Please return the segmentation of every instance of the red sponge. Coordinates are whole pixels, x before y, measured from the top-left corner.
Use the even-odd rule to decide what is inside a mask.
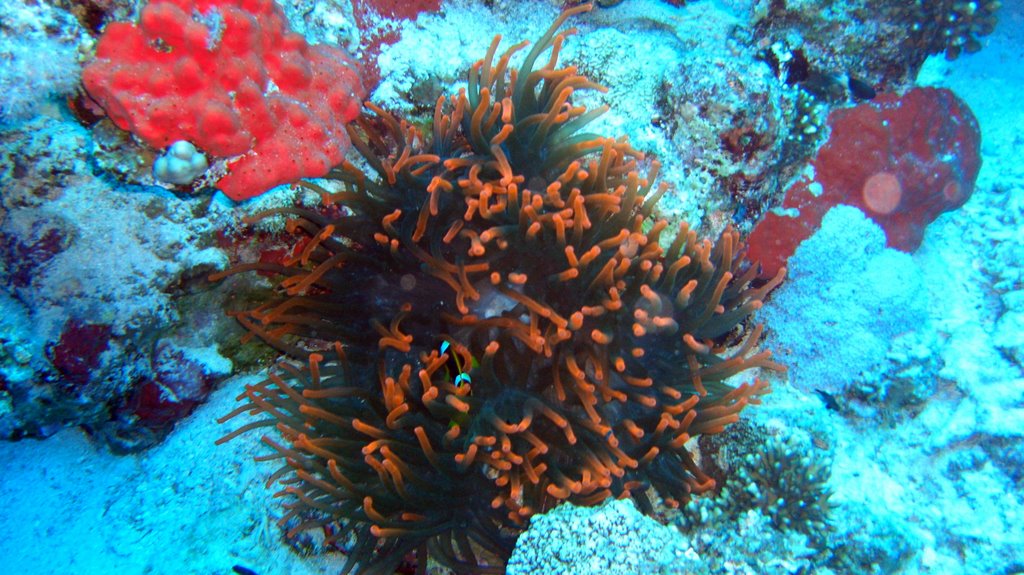
[[[817,230],[824,215],[833,205],[844,204],[858,207],[885,230],[888,245],[906,252],[914,251],[920,244],[925,226],[942,213],[962,206],[973,192],[980,165],[980,134],[977,121],[967,106],[947,89],[916,88],[899,97],[889,94],[879,96],[872,102],[832,112],[827,121],[832,133],[811,164],[811,173],[797,181],[788,189],[781,209],[768,213],[750,234],[748,258],[762,263],[762,277],[772,277],[794,251],[797,245]]]
[[[289,31],[282,12],[272,0],[154,0],[142,10],[139,24],[111,23],[97,45],[97,58],[83,70],[83,85],[116,125],[132,132],[152,147],[163,148],[178,140],[187,140],[214,157],[229,158],[228,173],[217,184],[233,200],[249,199],[277,185],[305,177],[321,176],[341,161],[349,142],[343,125],[358,115],[364,92],[354,64],[339,48],[308,45],[302,37]]]

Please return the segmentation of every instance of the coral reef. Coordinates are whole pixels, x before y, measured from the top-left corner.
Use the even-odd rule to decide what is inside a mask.
[[[993,331],[994,343],[1008,358],[1019,366],[1024,366],[1024,239],[1018,231],[1024,228],[1024,181],[1021,177],[1021,168],[1014,164],[1015,154],[1012,159],[999,165],[997,169],[1004,168],[1007,172],[1013,170],[1018,172],[994,185],[987,204],[978,208],[980,212],[975,227],[979,235],[983,234],[994,239],[983,244],[992,254],[980,264],[991,285],[992,291],[998,295],[999,316],[995,323]],[[977,242],[984,242],[978,237]]]
[[[179,185],[189,185],[208,168],[208,162],[204,154],[198,151],[192,143],[185,141],[178,141],[173,143],[168,147],[165,155],[159,157],[154,161],[153,174],[155,179],[162,182]]]
[[[849,410],[860,416],[891,424],[917,415],[929,399],[938,393],[945,383],[940,375],[943,366],[941,357],[934,352],[940,345],[936,334],[929,332],[911,332],[898,335],[893,339],[883,362],[874,369],[864,372],[847,394]]]
[[[441,12],[423,14],[413,24],[406,22],[400,29],[401,37],[392,42],[382,43],[377,61],[381,77],[371,92],[370,100],[393,113],[401,113],[408,121],[418,124],[430,122],[437,95],[441,93],[455,93],[459,86],[464,86],[465,72],[474,62],[477,54],[485,53],[489,46],[491,34],[479,34],[480,27],[507,38],[525,37],[536,32],[536,23],[541,20],[550,21],[559,15],[557,7],[542,3],[523,4],[518,2],[505,2],[489,7],[471,0],[450,0],[448,9]]]
[[[139,4],[138,0],[54,0],[45,3],[64,10],[76,19],[84,29],[94,36],[99,35],[106,24],[121,20],[126,20],[137,15]]]
[[[383,108],[422,130],[414,132],[391,115],[370,113],[352,128],[367,153],[348,155],[352,164],[311,186],[282,187],[237,206],[204,188],[222,164],[191,186],[153,187],[153,157],[159,153],[107,119],[100,121],[71,94],[80,61],[107,24],[136,19],[143,0],[32,0],[6,2],[0,16],[0,572],[34,573],[62,567],[77,573],[339,573],[348,557],[350,571],[387,571],[387,562],[404,553],[398,572],[451,572],[426,555],[452,564],[456,573],[496,568],[526,521],[505,500],[536,507],[508,568],[557,571],[559,558],[610,558],[604,570],[640,566],[664,574],[1015,573],[1024,567],[1024,68],[1017,66],[1024,31],[1024,0],[1004,1],[998,29],[972,57],[929,57],[918,85],[945,86],[969,103],[984,129],[985,161],[970,201],[932,222],[920,248],[910,256],[881,248],[885,240],[853,209],[830,221],[792,262],[793,288],[766,302],[768,345],[786,354],[798,386],[777,384],[769,402],[741,415],[745,425],[691,439],[685,449],[700,471],[721,486],[696,494],[677,511],[659,504],[671,490],[645,490],[657,521],[694,511],[707,519],[685,521],[685,536],[640,518],[626,499],[541,513],[561,501],[589,504],[601,495],[584,489],[590,456],[623,477],[609,474],[609,491],[636,495],[670,449],[644,462],[650,444],[637,445],[625,417],[651,440],[666,402],[655,390],[632,390],[621,375],[636,376],[646,358],[669,354],[654,334],[631,335],[636,311],[651,314],[654,304],[618,291],[624,303],[561,341],[530,351],[531,310],[512,296],[539,303],[568,321],[580,307],[603,305],[584,280],[546,279],[572,267],[558,241],[555,216],[569,223],[579,211],[555,207],[546,187],[565,173],[535,171],[532,158],[507,143],[533,137],[525,119],[498,145],[515,177],[545,202],[535,244],[492,208],[507,190],[501,158],[487,146],[509,122],[465,103],[454,138],[431,136],[436,95],[465,89],[469,57],[485,54],[492,33],[509,39],[536,37],[554,18],[559,0],[445,0],[443,11],[380,19],[358,32],[351,0],[278,0],[293,29],[309,42],[358,46],[358,36],[392,32],[402,38],[384,49]],[[873,106],[903,92],[924,52],[970,47],[995,2],[609,0],[580,20],[581,34],[559,52],[577,73],[609,91],[574,89],[552,123],[572,122],[572,108],[613,108],[584,128],[598,134],[623,134],[645,157],[608,145],[634,162],[645,209],[657,193],[651,158],[663,161],[658,180],[672,186],[640,226],[645,239],[658,218],[670,218],[660,242],[667,252],[680,219],[714,239],[731,223],[741,232],[773,204],[830,133],[828,112],[869,100]],[[780,476],[788,486],[825,452],[831,460],[828,530],[786,528],[785,515],[806,509],[772,504],[769,497]],[[220,381],[231,368],[244,372],[278,361],[280,351],[251,338],[239,344],[240,327],[222,316],[225,295],[241,316],[282,346],[295,346],[289,361],[273,371],[283,385],[261,381],[267,374]],[[274,411],[215,424],[246,384]],[[457,291],[471,315],[526,327],[527,342],[500,327],[458,326]],[[208,272],[224,268],[226,261],[263,262],[253,273],[236,275],[210,290]],[[419,243],[412,241],[434,175],[454,187],[440,191]],[[753,321],[711,340],[723,359],[753,332]],[[300,440],[345,458],[335,465],[362,493],[349,499],[333,475],[329,456],[318,456]],[[592,350],[644,349],[645,358],[622,354],[627,370],[620,375]],[[405,250],[415,244],[450,270],[464,270],[475,301],[456,271],[445,285],[434,264]],[[612,433],[604,437],[589,427],[583,394],[592,383],[592,404]],[[287,293],[335,254],[347,254],[304,291]],[[262,418],[270,425],[215,447],[224,432]],[[571,82],[543,53],[533,68],[553,83]],[[495,554],[473,539],[490,540],[476,518],[502,525]],[[257,487],[279,466],[285,492],[278,499]],[[608,389],[630,394],[625,402],[602,397],[598,366],[610,368]],[[600,174],[604,148],[579,157],[580,169]],[[576,443],[532,403],[533,397],[565,419]],[[409,351],[379,345],[387,332],[410,336]],[[484,253],[476,256],[471,231],[479,237],[506,223],[503,236],[480,240]],[[284,207],[239,231],[239,216]],[[284,541],[273,522],[286,513],[296,537]],[[374,200],[402,211],[386,228]],[[588,266],[600,267],[618,255],[618,245],[605,248]],[[578,178],[564,181],[587,199],[596,188]],[[362,422],[335,428],[317,410]],[[726,384],[692,406],[700,418]],[[602,348],[589,338],[594,327],[616,336]],[[466,199],[491,194],[467,220]],[[567,348],[587,381],[573,381]],[[566,400],[559,400],[550,374],[562,376]],[[520,68],[529,49],[514,53],[506,68]],[[776,472],[762,464],[769,454],[787,463]],[[371,399],[316,396],[357,390]],[[445,99],[441,117],[451,120],[458,103]],[[420,429],[442,470],[435,467],[416,433]],[[641,286],[642,270],[615,279]],[[637,469],[617,457],[607,442],[638,462]],[[683,556],[662,565],[661,546]],[[485,145],[473,147],[473,115]],[[346,360],[335,359],[334,339],[343,341]],[[587,213],[609,214],[599,202],[583,206]],[[546,100],[526,111],[547,118]],[[380,443],[364,433],[371,425],[386,436]],[[424,400],[423,374],[438,396]],[[570,482],[566,499],[546,493]],[[321,204],[320,188],[343,194]],[[553,324],[538,312],[536,334]],[[641,266],[650,239],[629,263]],[[632,189],[621,173],[604,180]],[[262,434],[286,451],[268,451]]]
[[[716,233],[732,222],[744,230],[747,221],[758,216],[789,174],[783,160],[803,160],[788,152],[797,91],[784,85],[756,56],[747,31],[749,7],[719,3],[697,3],[678,9],[656,0],[636,0],[594,13],[587,22],[595,27],[567,57],[596,81],[612,88],[599,98],[613,107],[613,112],[597,124],[603,129],[627,130],[632,144],[660,158],[669,159],[662,177],[675,188],[659,206],[670,221],[687,220]]]
[[[769,336],[781,358],[794,366],[789,373],[792,384],[808,393],[817,390],[839,395],[845,394],[863,373],[878,367],[884,360],[894,337],[927,323],[929,300],[923,273],[910,256],[884,247],[882,231],[856,208],[838,205],[826,214],[820,230],[802,243],[790,261],[789,278],[759,314],[774,328]]]
[[[761,263],[765,277],[771,277],[782,267],[797,245],[817,229],[822,217],[833,205],[844,204],[858,207],[885,230],[888,245],[906,252],[914,251],[920,244],[925,226],[942,213],[962,206],[973,192],[981,162],[980,155],[981,138],[977,122],[969,108],[950,91],[919,87],[901,96],[881,95],[873,101],[850,108],[833,111],[828,117],[829,137],[801,178],[789,186],[781,206],[767,213],[750,234],[750,258]]]
[[[639,513],[629,501],[609,500],[600,506],[592,508],[580,508],[567,503],[546,514],[534,516],[529,529],[520,537],[508,565],[506,575],[527,575],[539,573],[554,575],[621,575],[696,572],[702,563],[679,532]]]
[[[832,529],[823,523],[829,518],[828,461],[795,435],[786,440],[765,436],[766,429],[740,424],[721,434],[700,439],[715,465],[729,468],[730,474],[719,493],[706,493],[683,506],[678,513],[671,513],[668,527],[638,513],[628,501],[614,500],[597,507],[581,508],[567,503],[544,515],[535,515],[528,530],[519,538],[508,567],[507,574],[540,573],[647,573],[663,575],[709,575],[719,573],[766,574],[818,573],[823,575],[833,573],[826,565],[854,565],[868,557],[851,548],[842,563],[826,550],[832,546]],[[883,554],[867,543],[862,547],[878,554],[881,564],[894,552],[888,549]],[[845,533],[836,543],[854,535]]]
[[[723,478],[721,488],[693,499],[666,519],[689,539],[692,552],[700,555],[701,565],[693,574],[738,573],[751,574],[776,573],[780,574],[810,572],[826,575],[832,573],[827,566],[832,563],[832,521],[841,520],[841,513],[831,513],[830,458],[817,442],[800,429],[784,431],[745,421],[721,434],[702,438],[701,447],[712,474]],[[692,571],[680,569],[675,573],[688,573]]]
[[[586,574],[609,573],[667,575],[715,575],[725,573],[740,575],[790,575],[802,573],[829,575],[854,571],[833,571],[823,565],[805,534],[794,531],[779,531],[771,525],[770,519],[756,510],[747,511],[731,521],[715,523],[713,527],[687,535],[638,515],[627,502],[617,501],[594,508],[572,508],[568,504],[536,519],[540,534],[552,534],[546,538],[534,534],[533,526],[520,538],[508,573],[573,573]],[[888,558],[894,552],[877,542],[863,540],[864,548],[878,554],[879,563],[887,567],[893,564]],[[856,554],[847,565],[863,565],[869,556]],[[613,553],[614,560],[608,568],[601,559]],[[613,539],[604,539],[609,532],[618,535]],[[564,570],[567,563],[574,568],[570,571]],[[582,560],[589,552],[591,561]],[[522,565],[536,566],[532,571]],[[861,538],[856,532],[848,536]]]
[[[311,44],[321,44],[345,49],[351,54],[356,55],[361,41],[361,32],[356,21],[354,1],[348,0],[287,0],[278,3],[294,32],[301,35]],[[363,74],[363,82],[366,87],[365,68]],[[366,66],[363,58],[359,58],[361,65]]]
[[[674,188],[659,204],[660,213],[674,225],[685,219],[714,237],[732,222],[741,230],[761,214],[794,169],[782,163],[799,164],[813,150],[787,151],[796,117],[804,113],[795,106],[796,91],[774,77],[770,68],[759,61],[747,33],[749,7],[742,2],[699,2],[677,9],[660,0],[631,0],[607,9],[595,10],[580,21],[581,37],[566,47],[563,57],[593,81],[609,87],[608,92],[573,94],[578,103],[593,108],[607,104],[611,110],[593,123],[593,130],[627,136],[633,146],[664,162],[659,178]],[[465,54],[486,50],[485,39],[472,31],[481,26],[507,37],[521,37],[531,33],[526,27],[554,9],[546,2],[490,2],[489,8],[464,0],[455,0],[445,12],[420,17],[414,26],[403,27],[404,37],[381,52],[382,82],[371,98],[387,110],[400,111],[416,124],[429,122],[437,91],[457,90],[463,84],[458,74],[471,64]]]
[[[226,160],[226,172],[215,184],[234,201],[254,197],[277,185],[303,177],[319,177],[341,161],[348,144],[343,125],[357,115],[363,90],[354,65],[341,50],[319,45],[310,47],[302,37],[289,31],[282,12],[272,0],[244,3],[233,0],[153,0],[142,11],[138,24],[116,22],[106,27],[97,47],[97,58],[83,70],[82,82],[88,92],[118,127],[129,131],[157,149],[181,140],[189,141],[212,156]]]
[[[897,513],[877,511],[849,498],[847,477],[836,479],[834,458],[844,457],[845,443],[834,444],[836,431],[843,428],[842,441],[856,441],[857,433],[834,423],[838,417],[820,407],[810,408],[801,401],[796,408],[775,404],[756,418],[760,422],[744,421],[721,434],[700,439],[714,474],[726,474],[720,491],[692,499],[671,521],[688,537],[692,551],[702,558],[701,569],[691,571],[694,575],[706,573],[780,574],[813,573],[824,575],[852,573],[898,573],[922,545],[918,532]],[[868,494],[889,492],[891,486],[874,475],[854,480]],[[871,451],[870,447],[848,457],[854,469],[843,469],[843,474],[855,471]],[[792,401],[800,392],[783,388],[781,403]]]
[[[764,380],[733,387],[725,380],[750,368],[782,369],[757,347],[762,331],[747,319],[782,278],[752,286],[757,270],[746,262],[737,231],[729,229],[713,244],[682,225],[666,250],[659,240],[668,223],[653,218],[654,206],[666,187],[654,188],[656,163],[641,177],[643,156],[626,143],[581,131],[604,111],[573,104],[573,93],[598,87],[557,61],[564,37],[555,33],[564,20],[590,6],[565,11],[513,70],[508,63],[524,42],[497,56],[498,39],[470,71],[466,90],[437,102],[431,138],[375,107],[348,129],[367,171],[348,163],[329,174],[344,190],[324,193],[325,210],[277,209],[264,215],[288,214],[296,248],[281,264],[254,261],[215,275],[216,279],[251,270],[277,275],[275,295],[258,307],[235,314],[249,331],[291,357],[238,397],[243,403],[224,420],[256,414],[222,439],[273,426],[284,438],[264,437],[283,464],[270,481],[283,480],[291,535],[322,526],[330,528],[328,543],[342,545],[349,555],[346,572],[389,573],[407,554],[415,551],[422,571],[428,555],[458,572],[499,573],[511,550],[511,537],[533,515],[564,501],[592,505],[611,497],[632,497],[644,512],[652,511],[651,488],[671,507],[714,485],[686,448],[692,436],[718,433],[768,390]]]
[[[793,435],[786,438],[766,435],[763,429],[756,432],[745,431],[741,434],[747,440],[737,440],[739,433],[732,428],[723,435],[711,438],[707,441],[718,445],[729,444],[728,456],[717,464],[728,471],[728,476],[718,493],[694,499],[682,508],[683,530],[690,532],[736,521],[748,511],[755,510],[767,517],[773,528],[782,531],[795,531],[806,535],[815,548],[821,548],[829,533],[830,497],[829,479],[831,461],[817,453],[813,445]]]
[[[951,60],[956,58],[963,53],[974,53],[981,49],[980,37],[990,34],[994,29],[997,21],[996,13],[1002,6],[1001,0],[978,0],[974,1],[952,0],[944,0],[938,2],[915,5],[916,13],[912,16],[916,26],[911,27],[913,34],[911,41],[924,49],[929,54],[944,53],[946,58]]]
[[[757,3],[756,32],[763,46],[780,45],[776,50],[801,63],[798,81],[811,77],[843,77],[849,75],[877,88],[895,91],[910,86],[928,55],[944,52],[947,58],[955,58],[963,52],[974,52],[981,48],[979,37],[992,33],[996,20],[995,14],[1002,4],[999,0],[982,0],[975,2],[956,0],[893,3],[870,0],[792,0],[784,2],[770,2],[763,0]]]
[[[400,39],[400,27],[402,23],[415,20],[422,13],[437,12],[440,8],[441,0],[357,0],[352,3],[354,10],[354,19],[361,32],[360,50],[364,69],[363,82],[370,91],[376,88],[381,78],[378,60],[382,49]]]
[[[995,343],[1000,348],[1019,365],[1024,365],[1024,290],[1016,290],[1003,294],[1000,298],[1005,310],[998,320],[995,328],[997,333]]]
[[[3,17],[0,21],[0,93],[4,94],[0,102],[0,123],[10,123],[29,119],[41,109],[51,97],[71,94],[78,82],[80,68],[78,47],[87,36],[76,20],[67,13],[44,3],[31,2],[24,0],[12,0],[5,4]]]
[[[836,574],[855,573],[882,575],[902,572],[924,543],[916,529],[901,518],[890,515],[881,514],[875,509],[860,504],[844,503],[840,510],[845,520],[836,523],[840,527],[830,536],[829,546],[831,550],[827,564]]]
[[[215,218],[203,217],[201,205],[175,199],[158,188],[117,189],[91,173],[87,151],[93,146],[87,130],[77,125],[43,116],[0,133],[0,172],[5,181],[0,222],[0,268],[3,315],[10,318],[0,336],[4,351],[0,356],[0,378],[10,405],[0,417],[0,438],[46,437],[66,427],[82,426],[114,450],[124,452],[151,446],[168,432],[173,422],[187,414],[215,383],[231,372],[231,363],[207,346],[214,333],[228,329],[214,310],[221,299],[196,281],[227,263],[225,257],[210,246]]]

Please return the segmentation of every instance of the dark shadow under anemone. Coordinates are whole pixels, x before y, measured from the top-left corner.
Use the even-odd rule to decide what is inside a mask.
[[[668,224],[652,212],[665,187],[653,188],[657,162],[642,175],[644,157],[625,142],[581,131],[605,109],[589,111],[572,103],[575,90],[601,88],[557,62],[564,36],[555,33],[568,17],[590,9],[588,5],[565,11],[530,50],[519,69],[509,69],[509,59],[524,43],[496,57],[498,39],[469,73],[467,90],[437,102],[431,137],[373,106],[348,131],[368,170],[346,163],[329,174],[343,190],[332,193],[311,182],[299,184],[322,194],[325,210],[277,209],[262,215],[288,214],[297,249],[284,264],[242,264],[214,278],[253,269],[278,275],[276,297],[257,308],[235,313],[246,329],[289,356],[239,397],[243,404],[223,419],[256,416],[220,441],[259,428],[282,466],[269,481],[282,483],[291,535],[324,525],[339,525],[332,540],[350,554],[345,573],[389,574],[412,552],[422,573],[428,556],[459,573],[502,573],[517,535],[531,516],[565,501],[592,506],[609,497],[632,497],[647,512],[654,492],[672,506],[715,483],[696,466],[685,444],[695,435],[718,433],[769,389],[762,380],[732,388],[724,380],[750,368],[782,369],[758,345],[762,329],[747,320],[782,277],[757,287],[737,232],[728,229],[714,244],[683,226],[664,248],[660,238]]]

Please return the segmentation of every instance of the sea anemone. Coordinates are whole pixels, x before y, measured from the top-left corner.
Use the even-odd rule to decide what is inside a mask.
[[[459,573],[502,573],[515,538],[530,517],[566,501],[590,506],[610,497],[631,497],[648,512],[654,492],[672,506],[713,485],[684,446],[694,435],[717,433],[769,389],[762,380],[732,388],[723,380],[752,367],[780,369],[758,345],[762,329],[747,320],[782,277],[755,287],[756,268],[745,262],[737,231],[727,229],[714,244],[683,225],[666,249],[660,242],[667,223],[654,217],[654,205],[666,187],[653,188],[657,167],[625,142],[580,131],[605,109],[587,110],[571,101],[577,89],[602,89],[557,61],[565,34],[555,34],[566,18],[591,8],[586,4],[563,12],[514,70],[508,64],[520,43],[496,58],[499,38],[471,69],[466,90],[436,103],[431,138],[373,105],[348,130],[365,168],[347,162],[329,174],[343,189],[333,194],[311,182],[300,185],[322,193],[326,209],[273,209],[261,217],[285,214],[297,243],[292,257],[281,264],[248,263],[215,277],[252,270],[277,274],[276,297],[257,308],[235,313],[246,329],[289,356],[239,397],[244,403],[223,420],[246,414],[263,416],[230,432],[222,441],[257,428],[276,428],[263,438],[283,464],[269,482],[282,481],[291,535],[320,526],[340,526],[329,539],[349,553],[345,572],[389,574],[412,551],[423,573],[428,556]]]

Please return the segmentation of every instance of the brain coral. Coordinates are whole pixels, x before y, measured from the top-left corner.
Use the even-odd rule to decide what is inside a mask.
[[[437,102],[430,138],[374,106],[348,129],[368,171],[346,162],[330,174],[344,189],[332,194],[309,182],[303,186],[323,192],[324,210],[278,209],[265,215],[287,214],[297,246],[286,262],[241,264],[232,271],[267,271],[279,276],[274,296],[259,307],[236,313],[245,328],[288,355],[262,383],[246,387],[233,417],[256,415],[223,439],[255,429],[272,428],[264,438],[282,464],[270,481],[282,481],[291,534],[323,526],[349,557],[345,572],[388,573],[413,552],[423,573],[428,556],[459,573],[502,573],[516,536],[531,516],[565,501],[591,506],[611,497],[630,497],[649,512],[651,488],[672,505],[714,485],[684,446],[692,436],[719,432],[768,389],[763,380],[733,388],[723,380],[753,366],[780,369],[758,345],[762,329],[746,321],[780,279],[756,284],[737,233],[727,229],[715,244],[683,226],[665,249],[659,241],[668,223],[653,218],[655,202],[666,189],[653,187],[656,163],[642,176],[644,157],[625,142],[580,131],[605,110],[588,110],[571,102],[575,90],[598,88],[571,69],[556,65],[564,37],[555,33],[567,17],[591,9],[588,5],[566,10],[513,70],[508,63],[522,43],[497,56],[498,39],[470,71],[466,90]]]

